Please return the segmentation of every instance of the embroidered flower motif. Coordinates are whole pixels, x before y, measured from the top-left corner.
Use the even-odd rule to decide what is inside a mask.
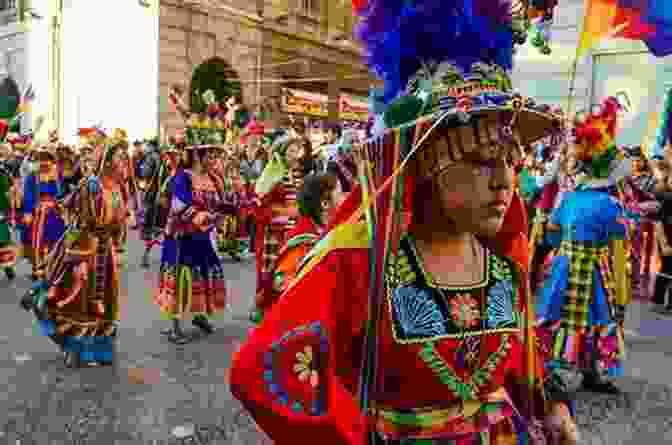
[[[318,386],[319,382],[319,376],[317,370],[313,369],[313,350],[311,346],[306,346],[303,352],[297,352],[296,357],[297,361],[293,368],[300,382],[307,382],[314,388]]]
[[[457,294],[450,302],[452,319],[459,328],[470,328],[478,325],[480,321],[480,314],[478,302],[473,297],[468,294]]]

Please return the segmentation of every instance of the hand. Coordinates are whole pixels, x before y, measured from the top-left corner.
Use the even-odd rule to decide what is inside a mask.
[[[665,245],[661,247],[661,252],[662,256],[672,256],[672,247],[669,246],[669,245]]]

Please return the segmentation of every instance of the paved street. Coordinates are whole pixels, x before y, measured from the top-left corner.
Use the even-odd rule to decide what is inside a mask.
[[[29,285],[27,265],[21,265],[18,279],[10,285],[2,278],[0,291],[0,445],[113,444],[214,444],[262,445],[270,443],[231,397],[225,380],[231,354],[251,326],[246,320],[254,289],[254,276],[252,259],[240,264],[226,262],[226,272],[232,304],[229,313],[216,323],[217,333],[184,346],[171,345],[158,332],[167,325],[150,299],[149,289],[156,279],[159,251],[155,248],[151,272],[138,267],[142,246],[133,232],[130,237],[129,267],[124,282],[126,299],[119,338],[117,364],[108,368],[89,368],[75,371],[65,368],[54,346],[46,339],[34,334],[31,316],[18,307],[18,299]],[[634,305],[627,324],[629,353],[627,377],[618,382],[625,391],[622,396],[600,396],[582,394],[578,406],[578,417],[585,444],[632,445],[661,445],[672,441],[672,344],[672,319],[653,316],[642,305]]]

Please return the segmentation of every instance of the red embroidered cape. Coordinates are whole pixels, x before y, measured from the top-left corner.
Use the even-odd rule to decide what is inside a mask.
[[[247,342],[234,356],[230,376],[231,391],[252,414],[255,420],[277,445],[294,445],[298,443],[318,443],[322,445],[366,445],[367,421],[360,411],[356,395],[361,361],[361,344],[367,313],[369,278],[368,249],[342,249],[332,251],[299,282],[288,290],[266,315],[264,321],[251,334]],[[382,366],[389,377],[389,369],[395,370],[401,378],[399,392],[373,395],[375,400],[388,402],[398,407],[415,407],[427,400],[450,401],[450,394],[429,368],[406,350],[416,345],[396,345],[390,350],[389,317],[384,317],[381,342],[386,351],[387,360]],[[505,228],[493,245],[500,253],[506,253],[527,271],[526,213],[520,199],[516,197],[505,220]],[[493,373],[491,390],[529,378],[527,363],[523,357],[525,344],[516,336],[506,357]],[[499,336],[485,336],[483,342],[484,351],[498,348]],[[342,207],[357,208],[359,190],[355,190]],[[452,340],[442,340],[444,357],[451,357]],[[345,219],[348,212],[342,209],[335,215],[335,223]],[[403,375],[413,376],[413,380],[403,379]],[[528,310],[523,301],[521,310]]]

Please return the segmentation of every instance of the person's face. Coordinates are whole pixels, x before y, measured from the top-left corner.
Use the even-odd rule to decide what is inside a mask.
[[[654,163],[654,174],[657,179],[662,182],[667,182],[669,175],[669,164],[663,160],[659,160]]]
[[[510,151],[502,149],[497,157],[475,150],[471,153],[464,153],[464,159],[439,171],[434,177],[437,203],[442,210],[442,214],[452,219],[455,229],[461,233],[470,232],[479,236],[494,237],[500,228],[511,201],[513,185],[513,173],[512,164],[508,159]],[[425,148],[445,153],[450,151],[445,137],[435,139],[434,146]],[[427,197],[420,197],[417,199],[427,199]]]
[[[303,149],[299,143],[291,143],[287,149],[286,154],[287,163],[291,166],[294,167],[298,166],[299,162],[301,158]]]

